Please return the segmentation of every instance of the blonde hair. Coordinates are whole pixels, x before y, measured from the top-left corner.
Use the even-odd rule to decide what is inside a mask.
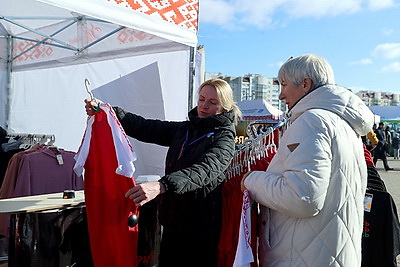
[[[238,121],[242,114],[242,113],[239,108],[236,104],[233,99],[233,93],[232,89],[229,84],[225,81],[221,79],[210,79],[205,81],[199,86],[198,91],[199,95],[201,90],[204,86],[209,85],[213,86],[216,89],[217,95],[221,104],[225,112],[233,110],[234,114],[234,122],[236,125]]]

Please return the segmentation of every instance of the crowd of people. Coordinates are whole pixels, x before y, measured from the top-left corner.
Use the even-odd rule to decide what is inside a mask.
[[[378,159],[382,160],[385,170],[388,171],[393,170],[388,163],[387,157],[393,157],[393,159],[399,159],[399,150],[400,152],[399,144],[400,132],[393,130],[391,130],[389,125],[387,125],[383,122],[379,122],[378,125],[374,124],[372,130],[376,136],[378,140],[377,144],[373,144],[375,143],[369,139],[369,142],[366,138],[366,144],[371,152],[373,156],[373,161],[376,166]]]

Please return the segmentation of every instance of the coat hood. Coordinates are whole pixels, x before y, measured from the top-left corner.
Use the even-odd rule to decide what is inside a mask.
[[[333,112],[345,120],[353,129],[358,135],[363,136],[367,134],[372,129],[374,121],[374,116],[372,112],[359,97],[346,88],[334,85],[326,85],[315,89],[306,95],[296,103],[289,112],[290,120],[293,122],[298,117],[306,111],[312,109],[324,109]]]

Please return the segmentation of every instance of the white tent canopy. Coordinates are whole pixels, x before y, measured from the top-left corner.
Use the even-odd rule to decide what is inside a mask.
[[[261,99],[256,99],[258,100],[245,100],[238,103],[238,105],[242,112],[244,121],[245,120],[278,120],[282,119],[282,114],[284,113],[270,104],[265,100]]]
[[[92,0],[79,1],[45,0],[40,2],[33,0],[3,0],[0,9],[0,125],[11,133],[52,134],[56,136],[55,145],[70,150],[77,151],[86,125],[86,119],[83,100],[89,97],[84,86],[84,80],[88,78],[95,96],[113,105],[117,105],[146,117],[170,120],[185,120],[189,106],[191,79],[193,64],[193,48],[197,42],[196,34],[198,5],[197,1],[152,1],[148,0],[132,1]],[[141,142],[133,141],[134,150],[150,152],[142,155],[138,152],[137,174],[162,174],[165,149],[154,146],[143,150]]]
[[[400,121],[400,106],[369,106],[370,110],[376,115],[380,116],[380,120],[385,121]]]

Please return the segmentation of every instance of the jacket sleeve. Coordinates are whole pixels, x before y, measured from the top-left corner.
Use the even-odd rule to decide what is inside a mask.
[[[289,216],[296,217],[308,217],[317,215],[324,205],[330,180],[331,169],[332,151],[331,147],[332,139],[330,132],[330,125],[324,119],[317,116],[301,116],[287,130],[284,134],[277,153],[272,160],[268,169],[266,172],[257,171],[253,172],[246,177],[244,184],[249,191],[252,199],[265,206],[271,208]]]
[[[214,188],[219,184],[221,184],[221,178],[228,167],[233,157],[234,149],[234,138],[232,133],[226,131],[226,132],[217,137],[211,144],[207,150],[201,155],[197,161],[188,167],[175,172],[173,172],[163,177],[162,180],[168,184],[168,191],[177,194],[182,194],[206,187],[207,188]]]
[[[176,130],[183,125],[183,122],[174,122],[164,121],[153,119],[146,119],[140,116],[126,111],[121,108],[117,107],[113,107],[118,119],[127,135],[138,140],[143,142],[157,144],[163,146],[169,146],[173,140]]]

